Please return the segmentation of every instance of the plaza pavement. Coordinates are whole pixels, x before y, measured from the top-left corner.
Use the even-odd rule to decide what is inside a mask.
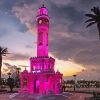
[[[30,95],[22,95],[19,97],[15,95],[19,95],[15,93],[11,94],[13,93],[6,93],[4,94],[0,94],[0,100],[84,100],[86,96],[87,97],[91,97],[93,95],[89,94],[77,93],[65,93],[57,95],[53,95],[43,96],[36,95],[38,96]]]

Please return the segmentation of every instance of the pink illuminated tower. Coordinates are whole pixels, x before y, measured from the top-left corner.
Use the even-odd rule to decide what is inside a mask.
[[[47,94],[51,92],[56,93],[60,93],[61,89],[62,78],[62,74],[59,71],[55,72],[54,67],[55,63],[55,59],[51,57],[48,56],[48,39],[49,25],[49,21],[50,23],[48,13],[47,7],[46,9],[43,4],[41,8],[39,8],[38,13],[36,18],[37,24],[37,57],[31,57],[30,60],[30,72],[29,72],[26,70],[23,71],[20,75],[20,88],[19,92],[21,93],[25,92],[32,93]]]
[[[36,20],[37,18],[37,30],[38,34],[37,47],[37,56],[48,56],[48,38],[49,24],[49,18],[47,9],[43,6],[38,10],[38,14]]]

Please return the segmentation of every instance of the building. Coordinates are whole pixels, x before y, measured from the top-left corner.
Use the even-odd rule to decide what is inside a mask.
[[[41,8],[39,8],[38,13],[36,17],[37,25],[37,57],[34,57],[30,58],[30,72],[29,72],[26,70],[23,71],[20,75],[20,88],[19,92],[21,93],[25,92],[32,93],[47,94],[51,92],[55,93],[59,93],[61,90],[62,76],[63,76],[59,71],[55,72],[54,67],[55,63],[55,59],[51,57],[48,56],[48,38],[49,24],[50,20],[49,19],[47,7],[46,9],[43,4]]]

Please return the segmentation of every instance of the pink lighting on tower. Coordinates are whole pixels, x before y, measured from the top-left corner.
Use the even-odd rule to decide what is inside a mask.
[[[38,35],[37,38],[38,36],[37,43],[37,56],[48,56],[48,38],[49,24],[49,19],[48,12],[46,8],[45,6],[44,8],[44,4],[38,11],[38,14],[36,20],[37,18],[37,31]]]
[[[30,60],[30,72],[29,72],[26,70],[23,71],[20,76],[20,88],[19,92],[21,93],[25,92],[32,93],[47,94],[51,92],[56,93],[60,93],[61,91],[62,78],[62,74],[59,71],[55,72],[54,67],[55,63],[55,59],[51,57],[48,56],[48,40],[49,24],[49,19],[48,12],[47,8],[43,6],[40,8],[39,9],[36,17],[37,25],[37,57],[31,57]]]

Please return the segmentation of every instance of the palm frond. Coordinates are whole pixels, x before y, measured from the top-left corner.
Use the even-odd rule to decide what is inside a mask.
[[[15,69],[20,70],[22,69],[18,67],[18,68]]]
[[[2,54],[10,54],[12,53],[8,53],[8,51]]]
[[[6,56],[6,54],[4,54],[1,56]]]
[[[96,21],[93,19],[89,19],[85,21],[85,23],[93,21]]]
[[[0,54],[1,56],[5,56],[8,52],[7,48],[1,47],[0,45]]]
[[[94,13],[92,14],[85,14],[86,17],[89,17],[89,19],[85,21],[85,23],[89,22],[89,24],[85,27],[88,27],[96,23],[97,25],[98,30],[99,34],[99,40],[100,38],[100,11],[99,7],[95,7],[95,6],[90,10]]]
[[[90,10],[96,15],[98,15],[100,12],[99,7],[94,7]]]
[[[96,23],[97,22],[92,22],[90,23],[86,26],[87,28]]]
[[[97,9],[98,14],[96,15],[100,16],[100,10],[98,6]]]
[[[1,53],[3,54],[8,52],[7,48],[3,48],[3,49]]]
[[[97,16],[93,14],[85,14],[85,16],[93,18],[96,18]]]

